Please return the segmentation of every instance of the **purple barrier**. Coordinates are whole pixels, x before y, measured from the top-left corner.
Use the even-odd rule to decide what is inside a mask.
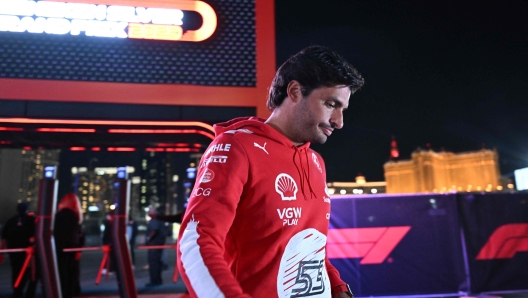
[[[332,198],[332,209],[327,246],[327,251],[331,262],[340,272],[342,277],[349,285],[356,296],[418,295],[423,296],[431,294],[455,294],[468,291],[468,282],[466,273],[460,227],[458,219],[456,196],[452,195],[419,195],[397,196],[378,195],[362,196],[337,196]]]
[[[471,278],[470,291],[476,293],[487,292],[506,292],[523,290],[528,292],[528,193],[500,194],[474,194],[459,195],[460,219],[465,233],[469,270]]]

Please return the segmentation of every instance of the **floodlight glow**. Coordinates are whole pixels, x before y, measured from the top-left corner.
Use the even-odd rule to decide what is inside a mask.
[[[516,184],[516,186],[517,190],[521,191],[522,190],[528,190],[528,168],[524,168],[516,170],[515,169],[514,173]]]

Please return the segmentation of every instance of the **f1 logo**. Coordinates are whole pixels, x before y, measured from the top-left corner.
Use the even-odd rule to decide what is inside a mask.
[[[528,223],[520,223],[518,224],[506,224],[496,229],[489,238],[487,242],[480,251],[476,258],[478,260],[483,260],[502,259],[513,258],[517,252],[528,252]]]
[[[411,228],[410,226],[398,226],[394,227],[357,228],[333,229],[328,230],[327,247],[328,258],[362,258],[359,264],[379,264],[385,261],[385,260]]]

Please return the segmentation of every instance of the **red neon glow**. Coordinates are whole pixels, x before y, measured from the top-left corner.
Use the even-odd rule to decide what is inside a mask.
[[[112,133],[135,134],[200,134],[205,136],[211,139],[214,139],[214,135],[210,134],[210,133],[198,130],[192,129],[110,129],[109,128],[108,133]]]
[[[10,141],[2,141],[4,140],[0,141],[0,145],[1,144],[3,145],[8,144],[6,145],[11,144],[13,143]]]
[[[328,231],[327,250],[329,258],[362,258],[359,264],[379,264],[385,261],[385,260],[411,228],[410,226],[398,226],[394,227],[355,228],[337,229],[331,229]]]
[[[33,149],[29,146],[25,146],[24,145],[23,150],[31,150]]]
[[[129,147],[111,147],[107,148],[108,151],[123,152],[132,152],[136,150],[135,148]]]
[[[157,146],[160,147],[187,147],[191,145],[187,143],[186,143],[158,143]]]
[[[70,147],[70,151],[84,151],[87,149],[84,147]]]
[[[91,150],[94,151],[99,151],[102,149],[99,147],[92,147]]]
[[[76,120],[54,119],[41,119],[19,118],[4,118],[0,119],[0,123],[13,123],[36,124],[62,124],[83,125],[87,125],[128,126],[195,126],[203,128],[212,132],[215,132],[212,126],[208,124],[202,122],[194,121],[124,121],[102,120]]]
[[[96,130],[94,129],[84,129],[64,128],[37,128],[36,131],[39,132],[56,132],[75,133],[95,133]]]
[[[0,127],[0,131],[23,131],[23,128],[11,127]]]
[[[198,148],[202,148],[202,145],[200,144],[195,143],[194,145],[193,143],[193,147]]]
[[[151,152],[163,152],[166,150],[163,148],[147,148],[146,151]]]
[[[504,259],[513,258],[517,252],[528,252],[528,224],[524,223],[520,223],[516,224],[506,224],[496,229],[489,238],[486,244],[482,248],[476,258],[478,260]]]

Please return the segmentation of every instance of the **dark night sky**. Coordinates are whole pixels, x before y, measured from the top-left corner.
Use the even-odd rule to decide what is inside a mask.
[[[306,46],[317,44],[328,46],[346,57],[362,74],[366,81],[365,86],[351,98],[349,110],[345,114],[345,127],[334,134],[324,146],[313,146],[325,159],[328,170],[328,181],[352,181],[357,173],[363,173],[369,181],[383,180],[383,165],[388,159],[391,135],[396,136],[402,158],[407,160],[417,147],[425,148],[427,142],[436,150],[443,148],[448,151],[459,152],[479,150],[483,147],[497,149],[499,153],[501,174],[511,176],[514,169],[528,166],[528,0],[506,1],[392,1],[370,0],[349,1],[276,0],[276,33],[277,65],[282,64],[286,59]]]

